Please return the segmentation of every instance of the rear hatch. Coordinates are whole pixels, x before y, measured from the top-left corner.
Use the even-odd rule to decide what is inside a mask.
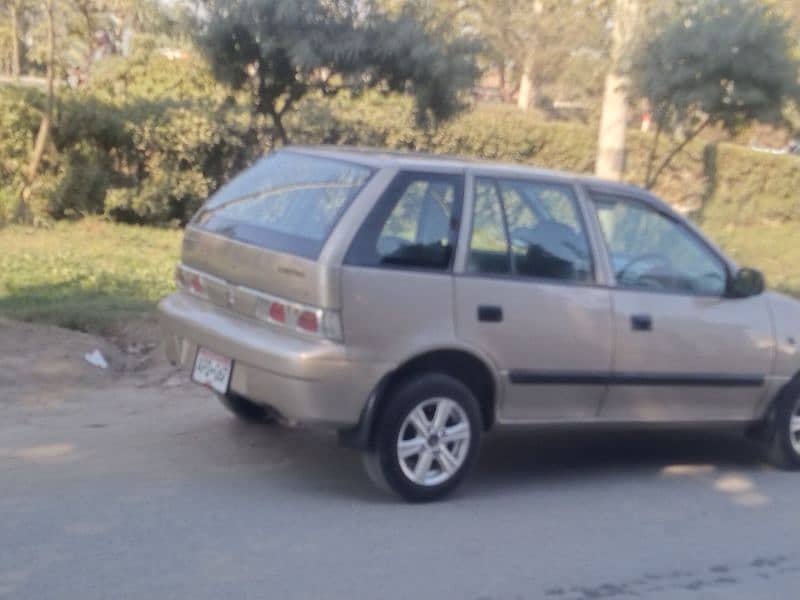
[[[331,307],[338,300],[331,297],[331,269],[317,260],[335,224],[372,175],[373,170],[360,164],[305,154],[294,150],[283,150],[267,156],[232,180],[209,199],[188,225],[184,236],[181,267],[178,274],[179,283],[214,303],[251,316],[258,310],[258,300],[277,298],[288,303],[297,303],[320,309]]]

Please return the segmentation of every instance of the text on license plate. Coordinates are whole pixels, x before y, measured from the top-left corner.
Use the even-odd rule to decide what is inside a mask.
[[[192,373],[192,381],[206,386],[223,395],[227,392],[232,370],[232,360],[203,348],[199,348]]]

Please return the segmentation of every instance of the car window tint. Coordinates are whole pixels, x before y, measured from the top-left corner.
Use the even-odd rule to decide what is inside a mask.
[[[392,183],[377,204],[354,241],[346,260],[350,264],[418,268],[444,270],[449,268],[455,245],[457,216],[460,212],[462,184],[459,176],[419,173],[401,173]]]
[[[539,220],[537,216],[525,202],[520,194],[519,190],[515,186],[503,185],[503,203],[505,207],[509,229],[513,229],[523,227],[534,227],[538,224]]]
[[[570,186],[555,183],[509,180],[499,180],[502,202],[505,208],[511,244],[514,271],[518,276],[551,279],[574,282],[585,282],[593,280],[593,271],[591,253],[579,212],[578,203]]]
[[[193,219],[192,225],[222,235],[266,248],[313,258],[317,256],[336,222],[366,183],[372,173],[372,169],[338,160],[315,157],[289,151],[278,151],[262,159],[224,186],[209,199]]]
[[[509,246],[503,216],[503,211],[496,185],[492,180],[478,179],[476,183],[475,192],[473,221],[468,268],[469,272],[484,273],[509,273],[511,266],[509,256]]]
[[[601,227],[610,255],[618,286],[627,288],[706,295],[723,295],[726,289],[727,272],[722,261],[683,224],[640,203],[604,196],[596,196],[595,203]]]
[[[383,245],[392,246],[396,239],[407,245],[418,243],[425,244],[436,243],[448,237],[450,215],[452,211],[453,195],[453,186],[447,183],[417,180],[411,183],[402,195],[387,220],[378,239],[379,252],[382,256],[391,253],[382,249]]]

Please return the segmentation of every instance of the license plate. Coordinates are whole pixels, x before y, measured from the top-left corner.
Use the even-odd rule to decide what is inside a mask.
[[[192,380],[197,383],[208,387],[221,394],[225,394],[228,390],[232,369],[232,360],[208,350],[200,348],[197,354],[192,373]]]

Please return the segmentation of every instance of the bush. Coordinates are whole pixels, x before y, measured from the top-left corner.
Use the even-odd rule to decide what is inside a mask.
[[[228,104],[210,77],[204,78],[196,60],[170,61],[157,53],[135,58],[129,63],[111,62],[112,73],[101,76],[86,90],[59,89],[51,139],[31,195],[31,209],[36,216],[54,219],[102,213],[120,221],[160,224],[185,222],[209,194],[254,157],[247,121],[234,104]],[[7,221],[13,216],[23,183],[22,175],[39,125],[43,96],[39,91],[5,87],[0,92],[0,109],[5,117],[0,136],[0,219]],[[115,87],[120,79],[128,84],[123,92]],[[123,74],[118,71],[124,67],[129,71]]]
[[[0,225],[13,219],[22,185],[22,176],[33,147],[33,141],[39,124],[40,114],[36,106],[39,94],[26,89],[11,87],[5,87],[0,94],[0,113],[2,121],[0,128]]]
[[[176,62],[154,53],[127,60],[112,59],[87,91],[60,90],[52,139],[32,195],[32,207],[38,215],[56,219],[83,214],[105,214],[119,221],[159,224],[185,223],[205,198],[267,148],[258,141],[261,123],[256,123],[213,80],[203,62],[195,57]],[[295,143],[356,145],[460,155],[587,173],[593,169],[596,145],[596,129],[576,123],[546,122],[505,106],[478,105],[431,132],[415,126],[413,99],[371,91],[356,97],[344,93],[332,98],[306,97],[285,122]],[[711,224],[800,221],[800,158],[758,153],[743,147],[723,144],[714,146],[695,141],[673,161],[654,191],[682,209]],[[12,217],[22,183],[21,176],[38,127],[42,98],[39,92],[6,87],[0,90],[0,106],[4,125],[0,130],[0,220]],[[652,136],[631,131],[628,141],[627,179],[633,183],[643,182]]]
[[[535,165],[539,167],[586,173],[593,170],[597,142],[595,129],[576,123],[534,121],[512,107],[480,105],[452,120],[435,133],[420,131],[413,126],[412,103],[406,99],[371,93],[356,99],[341,96],[331,101],[315,99],[304,102],[292,123],[293,139],[305,143],[350,144],[423,151]],[[721,218],[738,220],[769,219],[800,219],[800,158],[789,156],[774,156],[731,144],[708,145],[696,140],[673,160],[653,191],[680,209],[702,219]],[[640,185],[644,180],[653,135],[633,131],[628,134],[627,181]],[[656,162],[670,149],[664,142],[656,156]]]

